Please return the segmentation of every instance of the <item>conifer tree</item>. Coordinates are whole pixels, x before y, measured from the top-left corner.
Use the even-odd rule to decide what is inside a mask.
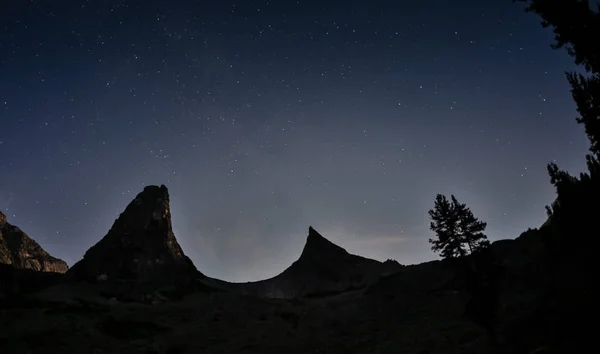
[[[551,45],[553,49],[566,48],[569,55],[573,57],[576,65],[582,65],[588,75],[572,72],[565,73],[571,86],[571,93],[577,105],[577,110],[581,117],[576,117],[577,122],[583,125],[590,142],[590,151],[596,158],[600,156],[600,47],[597,42],[600,37],[600,5],[594,10],[587,0],[513,0],[514,2],[526,2],[526,11],[535,13],[541,17],[543,27],[552,27],[556,42]]]
[[[592,220],[590,216],[598,213],[597,201],[600,197],[600,181],[598,177],[600,153],[600,47],[597,42],[600,37],[600,5],[592,7],[588,0],[514,0],[512,1],[526,3],[525,11],[536,13],[541,17],[543,26],[552,28],[555,36],[554,49],[565,48],[576,64],[582,66],[585,73],[566,72],[567,79],[571,86],[571,94],[576,104],[579,115],[576,119],[577,123],[582,124],[590,143],[590,152],[586,157],[588,173],[583,173],[577,178],[562,170],[554,163],[548,164],[548,172],[552,183],[556,188],[558,197],[553,206],[547,208],[547,214],[558,216],[555,221],[562,220],[561,224],[568,224],[571,233],[580,234],[572,229],[576,227],[583,231],[590,229],[585,225]],[[583,202],[583,200],[593,200],[593,202]]]
[[[435,199],[434,206],[429,212],[431,220],[430,229],[436,233],[437,239],[430,239],[429,241],[432,245],[432,250],[439,253],[444,258],[456,258],[465,256],[476,252],[488,246],[489,242],[486,235],[483,232],[488,224],[477,219],[466,205],[459,202],[453,194],[450,201],[444,195],[438,194]]]

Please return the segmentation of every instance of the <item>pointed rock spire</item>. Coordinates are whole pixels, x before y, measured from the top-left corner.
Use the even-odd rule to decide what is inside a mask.
[[[75,264],[68,273],[72,279],[81,280],[125,280],[137,283],[144,283],[159,286],[169,284],[180,279],[190,279],[200,274],[191,261],[183,252],[174,235],[172,230],[168,191],[166,186],[146,186],[119,216],[105,237],[87,251],[82,260]]]
[[[306,243],[302,253],[300,259],[309,257],[310,258],[322,258],[326,259],[335,256],[343,256],[348,255],[348,252],[343,248],[333,243],[324,237],[310,225],[308,235]]]

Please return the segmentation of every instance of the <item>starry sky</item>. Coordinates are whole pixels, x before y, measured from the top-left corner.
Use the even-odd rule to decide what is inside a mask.
[[[563,51],[550,50],[553,34],[540,26],[540,19],[509,0],[345,1],[211,1],[103,0],[94,1],[6,0],[0,6],[0,210],[53,255],[72,264],[105,235],[119,213],[148,184],[166,184],[170,191],[174,232],[187,255],[204,274],[232,281],[256,280],[274,276],[299,257],[310,225],[350,252],[380,260],[392,258],[406,265],[438,258],[430,251],[428,214],[437,193],[452,194],[470,206],[475,215],[488,223],[487,233],[491,240],[516,237],[529,227],[539,227],[545,220],[544,206],[555,198],[545,165],[552,160],[571,172],[582,172],[588,144],[581,126],[575,123],[576,112],[563,71],[574,69],[573,60]]]

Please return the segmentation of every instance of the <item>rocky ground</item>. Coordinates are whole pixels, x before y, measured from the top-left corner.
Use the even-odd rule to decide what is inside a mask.
[[[468,295],[452,288],[453,272],[442,262],[432,262],[405,268],[401,271],[365,288],[327,296],[295,299],[265,299],[221,291],[199,290],[178,300],[169,300],[159,296],[146,304],[120,301],[103,295],[97,284],[60,284],[6,307],[1,312],[0,342],[5,343],[3,353],[259,353],[466,353],[489,353],[490,349],[487,333],[463,316]],[[505,328],[515,323],[514,317],[526,318],[527,309],[532,308],[538,296],[526,270],[530,263],[513,261],[509,268],[512,273],[502,296]],[[520,259],[515,252],[528,252],[526,239],[498,245],[498,252],[509,252],[516,260]],[[518,241],[522,247],[515,246]]]
[[[464,316],[469,295],[454,288],[454,274],[445,263],[437,261],[414,266],[410,266],[367,287],[328,296],[291,299],[265,299],[205,288],[179,298],[157,295],[149,297],[145,303],[119,300],[106,295],[97,284],[60,284],[13,301],[2,301],[0,313],[0,342],[3,353],[297,353],[533,353],[566,353],[571,351],[542,351],[546,342],[563,335],[566,342],[583,334],[586,299],[586,277],[573,276],[581,264],[573,263],[571,269],[566,268],[559,281],[569,286],[561,288],[562,294],[554,297],[555,304],[542,306],[544,283],[534,234],[514,241],[503,241],[493,246],[498,254],[503,254],[507,274],[502,283],[498,329],[501,345],[492,347],[486,332]],[[569,344],[577,352],[584,338],[580,341]]]
[[[100,297],[92,287],[51,288],[34,299],[1,311],[0,318],[0,342],[5,343],[3,353],[248,353],[478,353],[486,346],[484,332],[462,317],[465,298],[457,293],[441,288],[445,280],[444,271],[438,276],[408,288],[402,283],[414,281],[402,276],[378,287],[321,298],[287,300],[265,299],[220,292],[198,292],[178,301],[171,301],[155,304],[126,303]]]

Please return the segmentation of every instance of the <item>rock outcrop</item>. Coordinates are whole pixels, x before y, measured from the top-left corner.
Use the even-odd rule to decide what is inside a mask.
[[[61,283],[65,276],[65,273],[51,272],[46,272],[23,268],[17,268],[11,265],[0,263],[0,309],[9,308],[20,303],[26,302],[26,296]]]
[[[120,284],[130,290],[150,291],[191,281],[201,275],[190,260],[184,253],[177,241],[172,230],[168,189],[164,186],[146,186],[120,215],[105,237],[87,251],[82,260],[76,263],[67,273],[69,280],[102,283]]]
[[[6,264],[18,269],[28,269],[33,271],[46,272],[64,273],[69,269],[65,262],[50,255],[35,241],[19,228],[9,223],[4,214],[0,211],[0,263]]]
[[[215,281],[221,288],[250,295],[274,298],[286,298],[320,296],[338,293],[367,286],[377,281],[382,277],[396,272],[402,269],[402,265],[394,261],[381,262],[348,253],[345,249],[333,243],[325,238],[313,228],[309,226],[309,232],[305,246],[298,260],[280,274],[272,278],[263,281],[244,283],[230,283]]]

